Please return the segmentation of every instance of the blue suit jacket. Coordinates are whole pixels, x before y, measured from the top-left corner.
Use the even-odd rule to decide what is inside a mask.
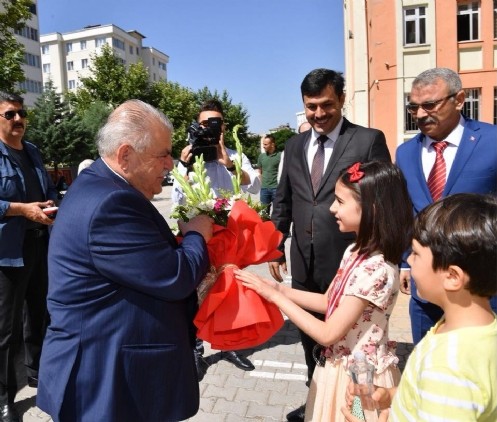
[[[465,118],[465,129],[447,180],[442,196],[444,197],[457,193],[497,194],[497,126]],[[413,204],[415,214],[433,202],[426,181],[423,171],[421,157],[424,135],[420,133],[412,139],[397,148],[396,157],[396,164],[402,171],[407,181],[408,191]],[[419,300],[414,284],[412,282],[411,295]]]
[[[49,283],[48,304],[51,320],[43,347],[40,367],[37,405],[51,415],[55,421],[174,421],[189,418],[198,411],[199,391],[192,350],[194,334],[192,321],[196,307],[196,287],[206,273],[209,264],[205,241],[200,234],[192,232],[186,235],[180,247],[162,216],[144,196],[111,171],[102,160],[97,160],[91,167],[80,174],[65,196],[54,224],[49,247]]]

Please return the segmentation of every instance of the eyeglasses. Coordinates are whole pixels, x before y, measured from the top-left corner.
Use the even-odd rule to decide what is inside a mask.
[[[407,111],[411,113],[411,114],[415,114],[417,113],[419,108],[421,107],[424,111],[429,112],[433,111],[439,104],[457,95],[454,93],[438,100],[432,101],[428,101],[420,104],[412,103],[408,103],[406,106]]]
[[[7,111],[3,114],[0,114],[0,116],[6,119],[7,120],[11,120],[16,117],[15,116],[16,114],[19,115],[20,118],[25,118],[27,115],[28,114],[26,110],[24,109],[21,109],[17,110],[11,110]]]

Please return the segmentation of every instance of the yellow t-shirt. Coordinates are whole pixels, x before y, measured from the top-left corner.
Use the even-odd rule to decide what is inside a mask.
[[[497,321],[495,320],[488,326],[464,328],[441,334],[435,334],[442,321],[437,323],[416,347],[409,358],[393,401],[389,421],[464,421],[497,422]]]

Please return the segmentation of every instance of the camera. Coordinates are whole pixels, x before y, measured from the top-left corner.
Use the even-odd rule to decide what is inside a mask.
[[[207,126],[202,126],[196,122],[192,122],[188,129],[188,140],[192,147],[192,161],[194,157],[202,155],[205,162],[208,162],[217,160],[217,146],[219,142],[222,130],[223,119],[218,117],[212,117],[207,119]]]

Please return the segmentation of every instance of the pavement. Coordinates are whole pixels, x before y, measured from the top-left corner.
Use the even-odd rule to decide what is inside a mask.
[[[307,392],[305,384],[307,370],[297,328],[287,319],[280,331],[267,342],[256,348],[244,350],[241,353],[250,359],[255,367],[254,371],[246,372],[239,369],[229,362],[220,359],[219,352],[211,349],[209,343],[204,343],[206,360],[210,364],[206,374],[200,384],[200,408],[198,413],[188,421],[195,422],[224,422],[255,421],[259,422],[286,421],[286,414],[305,403]],[[398,342],[397,353],[400,361],[399,365],[402,370],[413,347],[410,326],[408,308],[409,297],[400,293],[390,320],[390,339]],[[26,385],[17,393],[16,406],[24,422],[51,422],[51,417],[36,407],[36,390]],[[171,203],[170,198],[171,186],[166,186],[161,194],[156,196],[153,203],[167,220],[170,211]],[[266,263],[248,269],[270,278]],[[19,379],[24,380],[22,364],[19,359],[18,369]],[[290,283],[290,277],[286,277],[285,283]]]

